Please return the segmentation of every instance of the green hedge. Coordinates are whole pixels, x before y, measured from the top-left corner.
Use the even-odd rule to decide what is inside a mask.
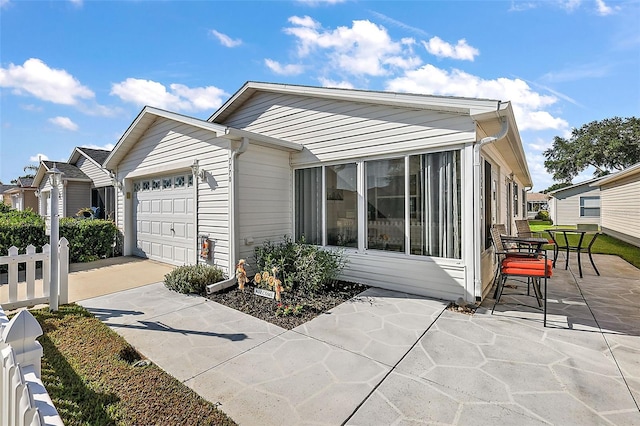
[[[113,222],[105,220],[91,220],[68,218],[61,218],[60,223],[60,238],[65,237],[69,242],[69,262],[74,263],[91,261],[106,257],[112,257],[114,253],[113,241],[120,241],[118,229]],[[36,247],[36,251],[40,252],[43,246],[49,242],[49,237],[45,233],[45,226],[44,219],[30,210],[22,212],[11,210],[0,213],[0,256],[7,255],[10,247],[14,246],[19,247],[21,254],[30,243]],[[116,247],[115,252],[119,254],[119,247]]]

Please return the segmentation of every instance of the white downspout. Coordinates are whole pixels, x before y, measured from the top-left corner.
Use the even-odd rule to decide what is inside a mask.
[[[480,151],[483,146],[497,141],[505,137],[509,128],[507,117],[501,117],[502,125],[501,129],[497,134],[483,138],[474,145],[473,156],[474,167],[473,176],[473,221],[474,225],[473,240],[473,263],[474,285],[474,295],[481,295],[482,288],[481,275],[481,238],[482,232],[479,212],[480,194],[480,169],[481,165],[480,158]],[[500,108],[500,101],[498,104],[498,111]]]
[[[238,255],[237,242],[237,215],[238,213],[236,208],[237,200],[237,157],[247,150],[249,143],[249,139],[243,136],[239,147],[231,151],[229,167],[229,207],[228,211],[229,221],[229,252],[228,271],[229,279],[207,286],[207,293],[213,293],[229,287],[235,284],[236,280],[235,273],[236,259]]]

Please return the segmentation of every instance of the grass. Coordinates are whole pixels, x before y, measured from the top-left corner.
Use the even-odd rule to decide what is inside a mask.
[[[42,362],[42,380],[56,407],[65,425],[166,425],[187,424],[210,425],[235,425],[233,421],[209,402],[153,364],[137,368],[132,364],[141,359],[141,355],[121,337],[80,306],[72,304],[61,306],[58,312],[53,313],[45,309],[31,311],[42,327],[43,333],[39,340],[45,350]]]
[[[640,248],[611,236],[604,234],[600,234],[592,247],[592,253],[614,255],[618,256],[640,269]],[[547,237],[545,230],[555,228],[549,221],[531,220],[530,227],[533,232],[540,233]],[[569,234],[567,237],[571,245],[577,245],[579,241],[579,236]],[[590,236],[587,234],[583,243],[583,247],[588,244]],[[570,226],[560,225],[556,227],[576,229],[576,226]],[[565,241],[559,241],[561,245]]]

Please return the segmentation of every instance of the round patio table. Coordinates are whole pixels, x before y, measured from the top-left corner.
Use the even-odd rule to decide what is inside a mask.
[[[554,253],[553,267],[555,267],[556,261],[560,250],[566,251],[566,257],[565,270],[568,269],[569,257],[570,252],[573,251],[577,252],[578,265],[580,278],[583,277],[581,262],[581,252],[585,250],[587,251],[590,261],[597,275],[601,276],[593,260],[591,249],[600,232],[591,230],[563,228],[547,229],[547,231],[555,244]],[[579,234],[579,241],[577,245],[573,245],[569,243],[568,234]],[[586,247],[583,246],[583,242],[586,234],[591,234],[594,236]],[[562,234],[564,238],[564,243],[562,246],[557,236],[558,234]]]

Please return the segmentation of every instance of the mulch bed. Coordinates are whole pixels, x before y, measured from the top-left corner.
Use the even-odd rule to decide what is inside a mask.
[[[370,287],[360,284],[345,282],[338,282],[333,287],[322,293],[309,297],[294,293],[283,293],[281,302],[263,297],[254,294],[254,287],[248,283],[245,287],[244,292],[239,290],[236,285],[225,290],[206,296],[211,300],[286,329],[292,329],[311,320],[338,305],[356,296]],[[296,315],[276,315],[279,302],[282,308],[290,306],[302,305],[302,311]]]

